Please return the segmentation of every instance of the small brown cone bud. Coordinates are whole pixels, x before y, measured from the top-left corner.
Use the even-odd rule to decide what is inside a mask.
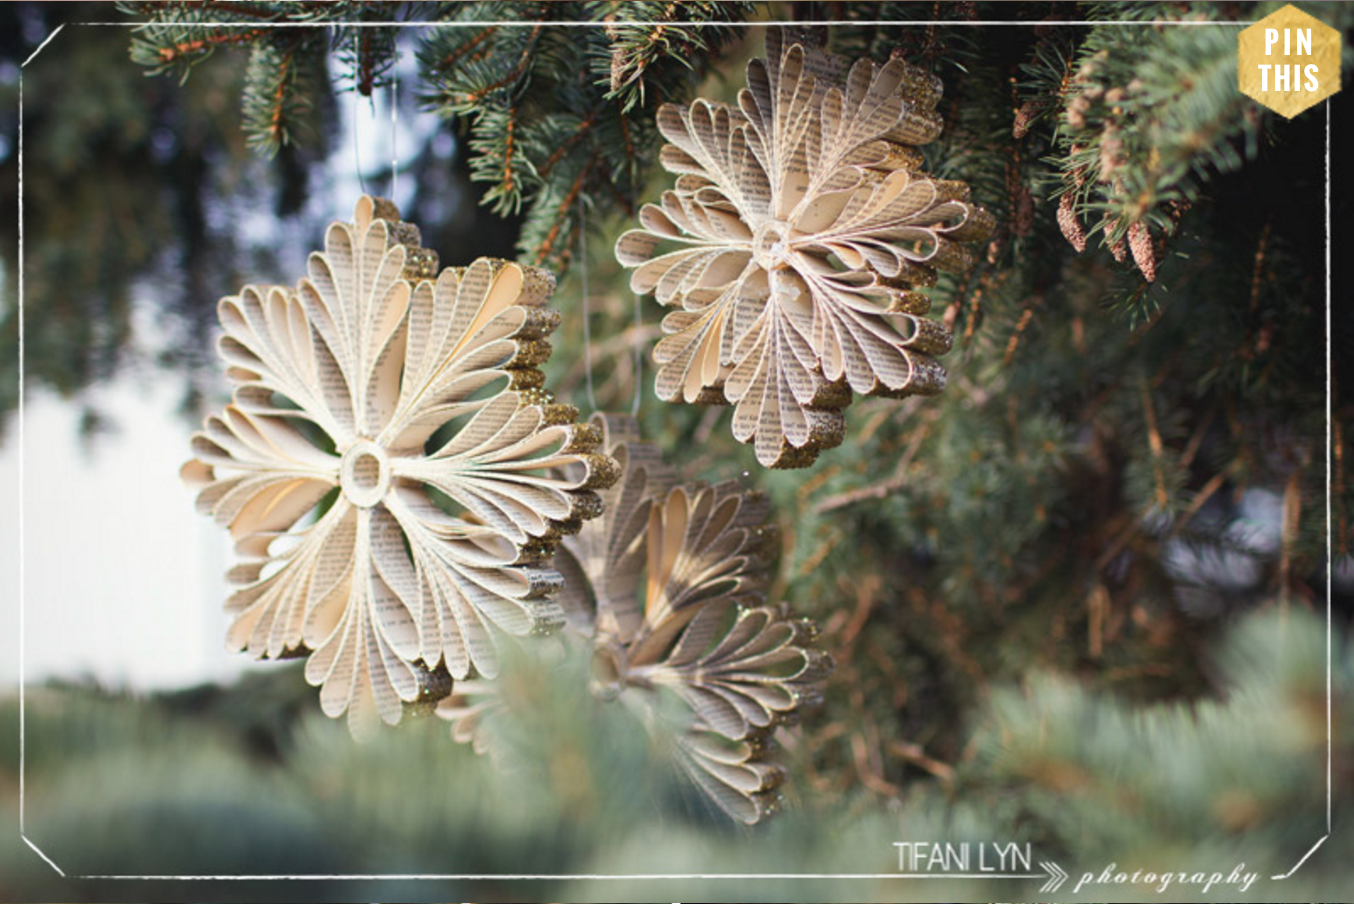
[[[1118,239],[1108,245],[1117,262],[1123,262],[1127,256],[1127,249],[1122,239]],[[1112,234],[1117,226],[1118,220],[1114,219],[1105,221],[1104,232],[1106,236]]]
[[[1069,192],[1063,195],[1057,214],[1057,221],[1064,236],[1078,253],[1084,251],[1086,244],[1086,235],[1084,227],[1075,212],[1075,201],[1073,193]]]
[[[1027,100],[1015,112],[1012,134],[1014,138],[1019,139],[1025,137],[1035,116],[1044,105],[1041,101]]]
[[[1085,113],[1090,108],[1090,101],[1083,96],[1079,94],[1071,100],[1066,110],[1066,118],[1069,125],[1075,129],[1085,128],[1087,124]]]
[[[1117,138],[1108,138],[1102,141],[1099,162],[1099,181],[1108,182],[1113,178],[1118,168],[1123,144],[1122,140]]]
[[[1086,170],[1085,166],[1077,166],[1073,171],[1073,175],[1076,187],[1080,188],[1085,184],[1086,178]],[[1085,146],[1073,143],[1070,148],[1070,152],[1069,156],[1077,156],[1085,150]]]
[[[1132,224],[1128,230],[1129,244],[1134,261],[1148,282],[1154,281],[1156,274],[1156,254],[1150,232],[1144,223],[1137,221]]]

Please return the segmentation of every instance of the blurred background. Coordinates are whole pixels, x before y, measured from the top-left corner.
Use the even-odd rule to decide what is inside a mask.
[[[1233,901],[1331,897],[1352,878],[1337,849],[1354,777],[1349,631],[1354,585],[1348,542],[1349,370],[1340,353],[1354,338],[1341,224],[1349,214],[1348,173],[1334,167],[1334,570],[1326,574],[1325,111],[1275,121],[1247,103],[1196,94],[1155,101],[1152,141],[1115,134],[1113,119],[1069,130],[1067,81],[1100,52],[1102,89],[1129,86],[1112,62],[1131,52],[1141,77],[1193,84],[1170,60],[1226,61],[1203,29],[878,26],[874,20],[983,19],[1258,18],[1279,4],[1001,4],[797,4],[691,4],[712,21],[861,19],[829,31],[829,46],[851,55],[901,55],[945,78],[947,133],[927,150],[929,170],[966,181],[1004,224],[974,271],[933,289],[933,309],[957,334],[946,395],[922,401],[860,400],[848,411],[848,439],[807,471],[766,473],[729,435],[726,410],[662,404],[645,385],[640,416],[647,433],[690,478],[740,477],[771,494],[784,539],[774,596],[816,620],[838,665],[823,706],[777,736],[790,775],[785,812],[762,828],[736,830],[689,792],[634,722],[524,664],[521,766],[509,776],[449,737],[444,722],[412,721],[363,746],[324,716],[295,663],[253,663],[223,650],[229,540],[193,507],[177,476],[193,428],[228,397],[214,350],[216,300],[250,281],[294,282],[330,220],[347,217],[361,192],[391,196],[446,265],[485,255],[542,260],[561,274],[549,386],[586,411],[589,368],[603,409],[628,409],[636,387],[632,351],[659,336],[659,307],[644,299],[641,323],[611,250],[636,208],[668,186],[651,120],[658,101],[734,95],[761,29],[726,29],[699,47],[665,46],[638,81],[649,89],[629,106],[589,84],[647,31],[539,30],[530,54],[483,29],[392,29],[370,97],[339,31],[312,49],[292,140],[261,152],[248,117],[261,54],[226,46],[178,80],[134,62],[130,28],[81,24],[138,19],[112,4],[7,3],[0,11],[0,269],[0,550],[5,668],[0,673],[0,817],[18,823],[20,642],[25,676],[25,831],[68,875],[894,873],[897,841],[1024,842],[1071,874],[1108,865],[1285,872],[1326,832],[1326,586],[1333,587],[1335,837],[1282,887],[1263,881]],[[652,881],[139,882],[61,878],[18,841],[0,846],[0,900],[273,899],[675,900],[693,885]],[[1100,235],[1080,254],[1057,228],[1058,188],[1092,135],[1128,183],[1148,172],[1155,280]],[[631,124],[640,153],[625,177],[597,175],[620,145],[604,131],[564,143],[549,129],[523,139],[519,196],[487,172],[499,95],[460,85],[436,63],[483,33],[483,83],[519,78],[503,105],[574,126],[591,105]],[[992,900],[1036,883],[704,879],[696,895],[733,900]],[[337,4],[333,17],[547,18],[544,5]],[[23,70],[24,418],[18,421],[18,94],[20,65],[63,23],[67,27]],[[1354,142],[1344,98],[1330,103],[1334,160]],[[600,22],[614,3],[553,4],[548,16]],[[590,279],[592,342],[582,342],[581,271]],[[1185,147],[1169,182],[1150,149]],[[626,13],[660,23],[666,4],[629,4]],[[24,530],[17,521],[22,435]],[[26,631],[17,632],[21,560]]]

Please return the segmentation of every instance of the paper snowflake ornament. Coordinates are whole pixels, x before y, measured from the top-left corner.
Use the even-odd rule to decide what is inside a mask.
[[[677,177],[674,188],[640,211],[640,228],[621,235],[615,251],[621,264],[635,268],[630,287],[669,308],[655,353],[657,395],[666,400],[734,405],[733,432],[738,441],[753,443],[760,463],[779,468],[806,466],[843,438],[843,411],[855,393],[889,397],[936,393],[944,387],[945,371],[934,357],[949,350],[952,336],[943,324],[925,318],[930,300],[916,289],[934,284],[937,269],[961,270],[971,263],[966,243],[986,239],[994,224],[990,213],[970,202],[966,184],[926,177],[916,147],[934,139],[942,128],[935,106],[942,92],[939,80],[897,59],[881,67],[866,59],[852,64],[815,46],[789,42],[774,28],[767,33],[767,60],[752,60],[736,107],[699,98],[686,109],[667,103],[658,110],[658,128],[667,141],[660,160]]]
[[[803,707],[819,701],[832,660],[813,646],[816,627],[764,602],[776,533],[765,524],[769,508],[763,496],[733,484],[680,484],[654,446],[640,442],[634,419],[601,414],[593,419],[604,430],[604,449],[622,465],[623,480],[603,492],[603,515],[563,541],[556,562],[566,582],[559,598],[567,619],[566,633],[592,648],[593,695],[628,705],[673,745],[676,762],[709,799],[732,819],[754,824],[774,809],[784,770],[772,758],[771,736],[777,726],[795,718]],[[503,704],[492,685],[464,684],[438,706],[438,714],[452,722],[452,737],[486,750],[485,720]]]
[[[218,304],[224,334],[217,345],[235,387],[232,402],[191,438],[194,458],[181,469],[184,479],[199,491],[196,505],[230,530],[240,561],[227,575],[231,584],[229,646],[261,659],[309,655],[304,671],[330,717],[346,712],[355,735],[399,721],[404,706],[448,693],[451,680],[497,673],[496,631],[518,636],[551,631],[563,623],[563,609],[552,598],[562,579],[547,563],[559,538],[601,511],[596,491],[619,476],[615,461],[599,451],[600,431],[575,423],[576,409],[552,403],[537,366],[550,354],[546,339],[559,318],[544,307],[554,285],[548,272],[481,258],[467,267],[443,269],[390,202],[363,196],[351,222],[330,224],[323,251],[310,254],[307,276],[295,287],[251,285]]]

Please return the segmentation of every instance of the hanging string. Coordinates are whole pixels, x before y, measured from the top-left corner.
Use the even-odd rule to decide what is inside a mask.
[[[363,195],[368,194],[365,184],[360,156],[360,148],[358,122],[358,115],[360,100],[360,93],[358,89],[359,76],[361,64],[361,31],[355,28],[354,41],[355,56],[354,67],[353,101],[351,114],[353,123],[352,134],[355,166],[360,187]]]
[[[590,308],[588,274],[586,204],[580,201],[579,208],[579,241],[578,264],[580,268],[583,324],[586,388],[589,403],[593,412],[599,411],[596,399],[593,374],[593,354],[590,330]]]
[[[642,398],[642,370],[644,351],[642,310],[640,294],[631,291],[634,298],[634,328],[635,332],[634,355],[634,367],[635,389],[631,409],[632,416],[638,416]]]
[[[397,135],[398,95],[398,45],[397,40],[394,46],[395,59],[391,67],[391,89],[390,93],[391,125],[390,141],[391,149],[390,199],[394,201],[396,196],[398,167]]]
[[[578,262],[581,286],[586,389],[588,401],[593,411],[599,410],[596,398],[593,371],[593,351],[591,341],[590,314],[590,297],[588,275],[586,205],[579,203],[579,245]],[[644,347],[641,295],[632,292],[634,299],[634,328],[635,332],[634,355],[634,372],[635,388],[631,408],[631,416],[638,416],[642,399],[642,371]]]
[[[634,349],[634,395],[631,408],[631,415],[637,417],[640,409],[642,397],[642,369],[644,352],[642,308],[640,295],[631,290],[634,301],[634,328],[635,332]],[[627,162],[632,205],[637,202],[638,187],[637,158],[632,154]]]

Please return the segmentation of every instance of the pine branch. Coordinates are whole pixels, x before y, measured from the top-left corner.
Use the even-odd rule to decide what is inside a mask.
[[[604,98],[619,102],[623,114],[646,104],[646,95],[670,81],[675,70],[695,71],[695,61],[702,59],[728,40],[732,33],[724,23],[743,20],[753,9],[751,2],[675,2],[624,3],[608,2],[588,4],[595,21],[614,23],[619,17],[628,20],[626,24],[607,24],[606,33],[611,45],[605,80],[608,90]],[[689,27],[698,22],[704,27]]]
[[[562,227],[569,221],[573,208],[585,183],[589,169],[586,165],[579,173],[556,209],[553,223],[546,235],[535,248],[534,263],[539,266],[550,259],[560,235]]]
[[[184,57],[196,55],[206,56],[217,46],[240,43],[250,43],[267,33],[264,29],[226,33],[212,34],[200,38],[172,43],[168,46],[161,46],[155,52],[160,62],[166,65],[182,63]]]
[[[251,146],[264,156],[272,157],[284,146],[294,143],[300,135],[309,130],[308,117],[313,110],[311,85],[316,81],[313,68],[315,58],[314,37],[299,31],[262,40],[254,45],[246,74],[246,84],[243,102],[243,122]]]

